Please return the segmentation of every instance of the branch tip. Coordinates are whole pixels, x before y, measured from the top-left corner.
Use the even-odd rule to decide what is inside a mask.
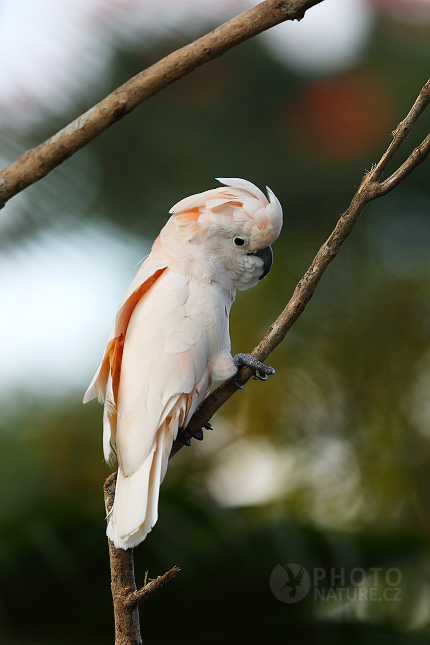
[[[161,576],[159,576],[155,579],[150,579],[147,583],[147,578],[148,572],[146,572],[144,586],[137,590],[130,592],[126,600],[125,604],[128,610],[132,611],[149,598],[149,596],[159,589],[166,583],[170,581],[181,569],[175,565],[167,572]]]

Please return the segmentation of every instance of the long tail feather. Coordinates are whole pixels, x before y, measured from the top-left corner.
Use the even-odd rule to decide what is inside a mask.
[[[177,431],[177,421],[174,428],[166,421],[159,429],[148,457],[137,471],[128,476],[124,476],[119,467],[118,472],[115,500],[110,521],[107,530],[107,535],[114,543],[117,548],[127,549],[135,547],[146,538],[147,534],[151,531],[158,519],[158,508],[159,490],[167,468],[168,457],[170,453],[174,435]]]

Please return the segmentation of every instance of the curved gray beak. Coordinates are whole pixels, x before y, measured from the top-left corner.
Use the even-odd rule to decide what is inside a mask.
[[[257,256],[263,260],[263,272],[259,280],[263,279],[267,275],[271,268],[273,261],[273,252],[271,246],[268,246],[264,248],[249,254]]]

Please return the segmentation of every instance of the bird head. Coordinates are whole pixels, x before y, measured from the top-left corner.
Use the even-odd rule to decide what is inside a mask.
[[[173,216],[160,235],[161,241],[167,252],[173,257],[184,257],[184,247],[189,261],[189,267],[191,271],[195,269],[202,273],[206,278],[230,289],[247,289],[267,275],[272,263],[272,254],[271,245],[279,235],[282,225],[282,209],[278,199],[268,187],[268,197],[251,182],[236,178],[218,179],[224,186],[187,197],[176,204],[170,211]]]

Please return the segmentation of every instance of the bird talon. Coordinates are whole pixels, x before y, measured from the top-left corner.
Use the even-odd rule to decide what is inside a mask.
[[[266,373],[262,375],[260,373],[258,369],[253,377],[255,379],[253,380],[267,381],[268,377],[268,374]]]
[[[209,430],[213,430],[213,429],[212,425],[208,422],[207,422],[202,426],[206,429]]]
[[[191,446],[192,444],[190,439],[186,439],[183,434],[182,435],[181,429],[178,429],[176,440],[183,444],[185,446]]]
[[[237,379],[237,375],[234,375],[234,376],[230,378],[231,382],[239,389],[243,389],[243,385],[240,384]]]
[[[200,429],[197,431],[193,431],[188,428],[187,427],[187,432],[195,439],[199,441],[202,441],[204,437],[203,438],[203,433],[202,429]]]

